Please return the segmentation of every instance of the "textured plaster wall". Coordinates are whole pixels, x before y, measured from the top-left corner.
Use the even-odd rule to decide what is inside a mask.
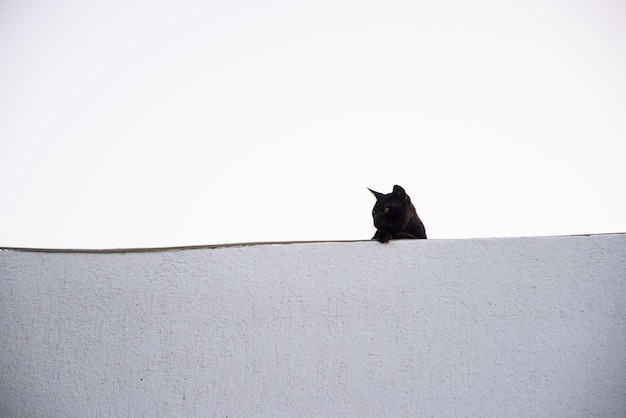
[[[397,241],[384,246],[375,242],[289,244],[121,253],[44,252],[0,250],[0,417],[181,416],[323,416],[550,417],[626,417],[626,235],[597,236],[468,240]]]

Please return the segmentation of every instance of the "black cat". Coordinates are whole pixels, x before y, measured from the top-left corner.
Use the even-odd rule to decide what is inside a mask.
[[[418,216],[414,207],[409,197],[401,186],[395,185],[391,194],[384,194],[368,189],[376,196],[376,202],[372,211],[374,225],[377,230],[372,239],[375,239],[382,243],[385,243],[392,239],[427,239],[424,225]]]

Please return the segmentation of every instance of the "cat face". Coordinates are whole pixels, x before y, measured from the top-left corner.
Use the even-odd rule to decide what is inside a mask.
[[[410,199],[402,187],[395,185],[392,193],[384,194],[369,189],[375,196],[377,200],[372,211],[372,215],[375,227],[379,230],[384,230],[394,232],[401,231],[406,226],[407,220],[410,215],[411,204]]]

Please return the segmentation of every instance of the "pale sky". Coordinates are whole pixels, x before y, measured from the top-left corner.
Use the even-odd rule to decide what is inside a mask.
[[[0,246],[62,248],[149,247],[267,241],[370,239],[374,232],[370,212],[375,200],[366,187],[389,193],[395,183],[404,186],[432,238],[469,238],[626,232],[626,3],[620,0],[556,1],[298,1],[68,1],[0,1]]]

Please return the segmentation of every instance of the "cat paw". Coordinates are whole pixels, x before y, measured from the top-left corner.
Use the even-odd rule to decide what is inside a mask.
[[[388,231],[379,231],[381,230],[377,231],[373,238],[374,239],[381,243],[386,243],[390,241],[393,237],[393,235]]]

